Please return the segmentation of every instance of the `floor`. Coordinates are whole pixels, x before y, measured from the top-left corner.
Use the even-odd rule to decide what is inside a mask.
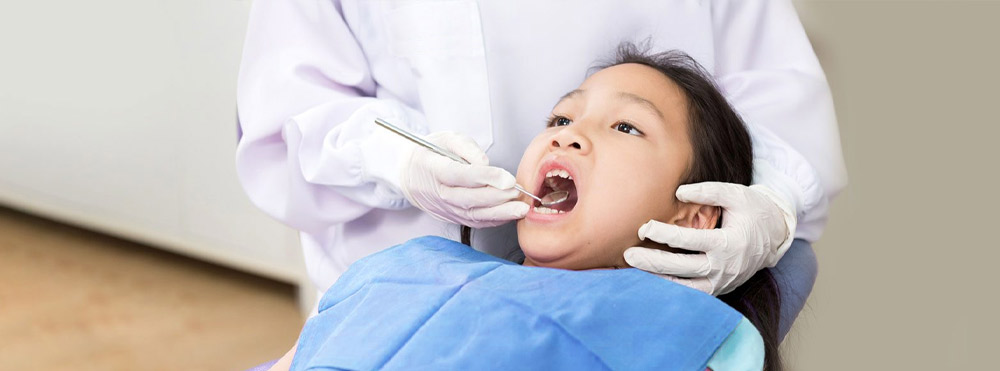
[[[294,343],[302,323],[296,304],[294,287],[116,238],[65,225],[0,207],[0,369],[15,370],[71,369],[80,370],[241,370],[280,356]]]

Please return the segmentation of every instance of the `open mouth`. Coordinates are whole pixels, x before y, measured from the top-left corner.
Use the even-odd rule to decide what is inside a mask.
[[[563,214],[572,211],[576,205],[578,200],[578,196],[576,186],[574,180],[568,171],[564,169],[552,169],[547,171],[539,189],[535,194],[544,199],[548,195],[555,192],[568,192],[568,197],[565,201],[548,206],[542,206],[540,201],[535,200],[533,204],[535,212],[541,214]]]

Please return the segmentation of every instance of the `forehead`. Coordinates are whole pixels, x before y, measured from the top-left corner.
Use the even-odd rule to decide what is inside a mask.
[[[647,100],[655,105],[658,110],[664,114],[664,119],[671,121],[679,120],[686,123],[687,109],[687,100],[686,96],[679,86],[661,72],[649,66],[633,63],[627,63],[609,67],[601,70],[588,77],[581,85],[579,89],[598,93],[619,95],[633,95]]]

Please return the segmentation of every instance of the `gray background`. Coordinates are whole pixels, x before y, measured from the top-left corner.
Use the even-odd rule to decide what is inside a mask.
[[[998,263],[997,188],[997,119],[1000,54],[1000,1],[799,1],[795,4],[831,84],[850,178],[848,189],[835,201],[826,235],[815,245],[821,269],[814,293],[784,347],[787,362],[795,370],[837,370],[854,369],[933,370],[972,367],[994,369],[991,353],[999,343],[994,267]]]

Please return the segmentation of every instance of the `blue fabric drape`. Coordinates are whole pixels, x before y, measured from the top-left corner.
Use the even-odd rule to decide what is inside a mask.
[[[713,297],[634,269],[578,271],[525,267],[475,251],[468,246],[438,237],[422,237],[360,260],[352,266],[321,300],[319,314],[307,322],[299,341],[292,369],[546,369],[636,369],[703,370],[707,361],[744,317]]]

